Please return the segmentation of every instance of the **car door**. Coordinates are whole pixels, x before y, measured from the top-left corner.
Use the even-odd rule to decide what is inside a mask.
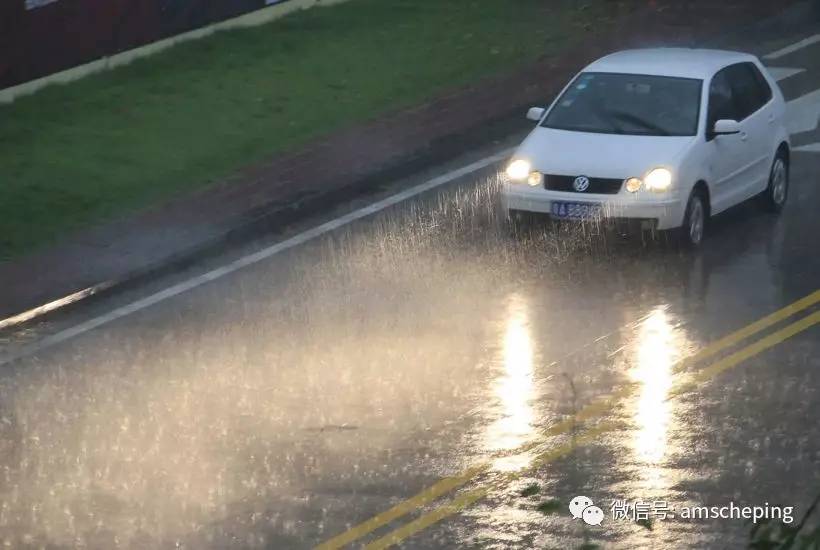
[[[709,86],[706,133],[708,162],[708,171],[710,175],[711,207],[713,213],[717,213],[742,200],[741,183],[755,156],[748,143],[748,127],[744,127],[735,99],[727,67],[714,75]],[[713,130],[716,122],[723,119],[739,121],[742,130],[736,134],[714,135]]]
[[[775,120],[774,106],[770,87],[762,88],[761,83],[765,83],[765,79],[752,62],[744,62],[727,67],[727,71],[742,129],[741,138],[747,145],[750,155],[749,164],[741,174],[737,182],[737,202],[747,199],[764,190],[767,186],[771,161],[773,133],[771,127]]]

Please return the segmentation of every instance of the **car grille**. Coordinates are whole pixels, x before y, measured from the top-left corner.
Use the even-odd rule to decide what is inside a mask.
[[[589,186],[583,193],[588,194],[617,194],[620,190],[623,184],[624,179],[604,178],[591,178]],[[545,189],[549,190],[571,192],[577,192],[573,187],[573,183],[577,176],[549,175],[544,175],[544,182]]]

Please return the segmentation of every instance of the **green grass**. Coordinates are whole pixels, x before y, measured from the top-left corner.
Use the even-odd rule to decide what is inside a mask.
[[[560,511],[564,508],[563,504],[559,500],[555,499],[551,499],[540,502],[536,507],[536,511],[537,510],[543,514],[547,515],[556,513]]]
[[[438,93],[520,65],[546,54],[553,54],[587,35],[578,28],[600,23],[610,9],[604,0],[586,2],[533,0],[354,0],[346,4],[301,12],[257,28],[229,31],[180,46],[122,68],[63,86],[53,86],[0,109],[0,261],[18,256],[79,228],[135,210],[206,185],[273,154],[297,147],[319,136],[388,111],[415,104]]]
[[[536,495],[540,492],[540,488],[539,484],[535,483],[531,483],[524,488],[520,492],[520,496],[524,497],[528,497]]]

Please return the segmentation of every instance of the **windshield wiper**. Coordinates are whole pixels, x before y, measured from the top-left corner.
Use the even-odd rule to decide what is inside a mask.
[[[660,135],[670,135],[669,131],[655,124],[640,117],[627,112],[606,110],[606,113],[615,118],[634,124],[641,126]]]
[[[612,112],[606,109],[602,109],[599,105],[593,103],[588,107],[593,113],[610,124],[612,133],[617,134],[626,134],[625,129],[621,125],[617,124],[616,120],[611,116]]]

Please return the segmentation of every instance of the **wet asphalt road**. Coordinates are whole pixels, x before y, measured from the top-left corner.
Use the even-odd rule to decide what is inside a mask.
[[[608,517],[612,500],[664,501],[675,510],[687,505],[792,505],[798,519],[820,490],[820,326],[812,327],[682,392],[675,388],[689,374],[818,309],[816,305],[697,364],[679,363],[713,341],[819,289],[820,153],[802,152],[793,155],[791,198],[782,217],[765,214],[751,202],[716,219],[702,251],[689,255],[659,243],[578,226],[536,227],[511,237],[499,211],[497,165],[230,275],[3,367],[0,377],[0,539],[7,547],[92,548],[307,548],[327,540],[436,483],[481,463],[489,465],[462,486],[359,539],[354,545],[371,542],[454,497],[489,487],[485,497],[402,541],[406,548],[574,548],[586,544],[620,547],[739,547],[748,540],[749,526],[741,520],[656,519],[649,527]],[[807,69],[782,81],[789,100],[820,88],[820,43],[773,61],[773,65]],[[597,416],[549,437],[543,432],[624,386],[634,389]],[[5,339],[6,350],[75,324],[115,304],[101,303],[96,308]],[[589,497],[608,514],[602,526],[590,527],[571,517],[565,506],[578,493]],[[566,453],[538,464],[544,450],[565,446]],[[798,135],[798,145],[820,142],[817,131]],[[611,423],[589,442],[582,434]]]

